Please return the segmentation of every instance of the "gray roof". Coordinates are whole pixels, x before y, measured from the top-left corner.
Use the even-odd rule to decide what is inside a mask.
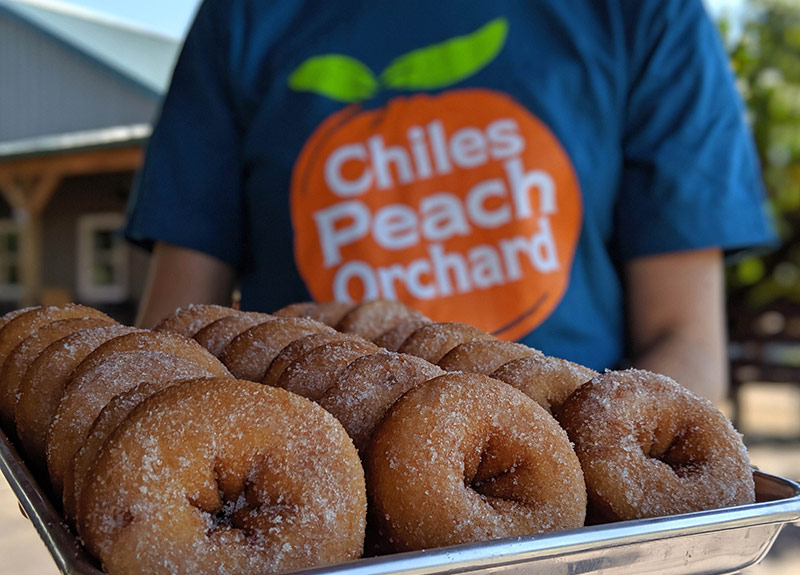
[[[165,91],[181,45],[180,40],[164,36],[131,24],[84,9],[51,0],[0,0],[0,10],[4,9],[84,53],[93,59],[128,77],[150,91],[161,94]]]

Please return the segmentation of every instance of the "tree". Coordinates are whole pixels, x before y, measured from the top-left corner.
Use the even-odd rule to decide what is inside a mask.
[[[721,22],[722,33],[727,42],[732,65],[745,103],[762,165],[767,192],[781,240],[781,246],[772,253],[746,256],[730,267],[728,275],[729,299],[732,313],[745,308],[756,309],[782,301],[800,302],[800,4],[795,0],[750,0],[750,11],[741,33],[734,38],[728,22]]]

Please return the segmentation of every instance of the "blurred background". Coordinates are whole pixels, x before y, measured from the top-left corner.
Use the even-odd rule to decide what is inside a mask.
[[[115,234],[123,222],[128,193],[184,35],[200,0],[0,0],[0,313],[32,303],[53,304],[77,301],[97,307],[126,323],[132,323],[147,264],[146,255],[125,245]],[[760,156],[767,194],[781,236],[781,247],[768,253],[738,254],[729,261],[727,281],[730,328],[731,390],[728,411],[749,447],[754,463],[765,471],[800,480],[800,0],[705,0],[728,52]],[[7,485],[0,481],[0,572],[22,575],[57,572],[32,527],[19,513]],[[747,573],[800,574],[800,527],[786,526],[767,559]]]

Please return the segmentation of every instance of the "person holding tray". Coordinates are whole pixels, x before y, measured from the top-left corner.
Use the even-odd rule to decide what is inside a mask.
[[[726,383],[723,253],[773,242],[757,159],[719,36],[699,0],[488,2],[361,2],[205,0],[188,35],[132,197],[126,236],[153,251],[151,271],[138,322],[147,327],[183,304],[230,302],[234,286],[240,289],[242,310],[272,311],[298,300],[400,299],[436,321],[461,321],[598,370],[629,364],[667,374],[714,402],[724,398]]]

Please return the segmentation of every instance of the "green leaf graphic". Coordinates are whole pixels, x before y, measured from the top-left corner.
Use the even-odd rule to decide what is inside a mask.
[[[475,74],[491,62],[504,46],[508,31],[508,21],[504,18],[498,18],[489,22],[476,31],[467,35],[456,37],[443,42],[418,49],[396,58],[389,65],[380,75],[381,84],[388,88],[407,90],[434,89],[447,87]]]
[[[289,75],[288,83],[290,88],[297,91],[306,91],[323,95],[338,101],[350,103],[366,100],[373,96],[378,88],[378,83],[372,72],[362,63],[356,59],[348,56],[335,54],[329,54],[309,58]]]

